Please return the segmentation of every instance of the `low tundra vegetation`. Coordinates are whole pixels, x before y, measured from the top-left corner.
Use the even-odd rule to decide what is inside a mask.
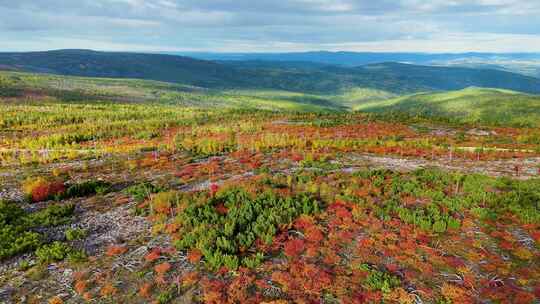
[[[185,253],[188,260],[197,270],[197,281],[203,289],[202,302],[216,303],[231,301],[254,303],[269,299],[268,290],[280,290],[274,297],[298,302],[323,301],[333,303],[414,303],[419,299],[432,299],[438,303],[474,303],[478,297],[505,301],[519,295],[524,297],[524,304],[534,297],[524,285],[516,289],[497,283],[484,284],[483,273],[487,271],[498,276],[526,271],[540,272],[534,264],[539,258],[538,247],[528,248],[508,233],[493,230],[494,220],[511,231],[523,229],[537,238],[539,180],[520,181],[476,175],[455,174],[432,169],[422,169],[407,174],[388,170],[363,170],[353,173],[343,173],[327,167],[325,173],[306,169],[290,176],[263,173],[240,183],[211,186],[206,190],[191,192],[165,191],[148,197],[148,218],[154,222],[155,231],[171,235],[177,251]],[[184,281],[170,284],[180,284],[174,294],[180,295],[192,282],[194,274],[183,274]],[[148,261],[156,261],[171,254],[163,250],[153,251],[146,257]],[[174,265],[167,265],[167,270],[155,278],[160,282],[170,276],[164,274],[175,271]],[[495,259],[487,263],[480,263],[479,254]],[[146,298],[160,289],[159,284],[152,291],[145,289]],[[478,242],[471,253],[469,242]],[[479,244],[492,244],[489,250]],[[433,286],[434,281],[440,283],[440,289]],[[459,276],[459,281],[448,279]]]

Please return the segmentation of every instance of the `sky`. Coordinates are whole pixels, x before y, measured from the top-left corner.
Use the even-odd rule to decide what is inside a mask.
[[[120,51],[158,52],[191,51],[218,52],[288,52],[326,50],[331,51],[418,52],[540,52],[540,0],[169,0],[0,0],[0,51],[31,51],[69,48]]]

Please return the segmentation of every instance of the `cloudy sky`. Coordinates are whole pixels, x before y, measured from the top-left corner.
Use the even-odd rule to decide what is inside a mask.
[[[272,52],[318,50],[381,51],[406,52],[457,52],[476,51],[499,52],[540,52],[540,0],[0,0],[0,51],[21,51],[72,48],[125,51],[198,51],[221,52]]]

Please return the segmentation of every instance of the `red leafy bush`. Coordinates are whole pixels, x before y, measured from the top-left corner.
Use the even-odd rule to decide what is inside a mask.
[[[287,241],[284,246],[284,252],[286,256],[290,257],[294,257],[298,256],[304,251],[305,247],[305,243],[303,240],[299,239],[292,239],[288,241]]]
[[[308,242],[318,243],[322,241],[324,238],[324,236],[321,230],[316,226],[312,226],[305,229],[305,237]]]
[[[159,264],[154,267],[155,272],[160,275],[163,275],[169,271],[172,267],[170,263],[166,262]]]
[[[194,249],[189,251],[187,257],[188,261],[194,264],[199,262],[200,261],[202,257],[202,253],[201,251],[197,249]]]
[[[65,192],[65,186],[63,182],[59,180],[49,180],[42,177],[38,177],[36,178],[30,178],[25,181],[23,185],[23,189],[25,193],[33,202],[37,202],[44,201],[51,198],[55,195]]]
[[[211,196],[213,196],[218,192],[219,188],[220,187],[216,184],[211,184],[209,188],[210,188],[210,192]]]
[[[158,260],[161,256],[161,249],[159,248],[154,248],[150,253],[145,256],[145,260],[148,262],[152,262]]]
[[[128,250],[126,246],[112,245],[111,245],[107,248],[106,255],[109,256],[117,256],[126,253]]]

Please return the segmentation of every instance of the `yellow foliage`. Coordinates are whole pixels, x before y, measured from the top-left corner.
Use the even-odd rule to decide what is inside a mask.
[[[60,297],[56,296],[48,300],[48,304],[63,304],[64,302]]]
[[[517,257],[522,260],[529,260],[533,257],[533,253],[529,250],[527,248],[521,247],[513,251],[513,254]]]
[[[406,304],[413,304],[415,299],[414,296],[410,294],[402,288],[395,288],[395,289],[391,291],[391,292],[384,295],[384,299],[389,302],[393,303]]]

